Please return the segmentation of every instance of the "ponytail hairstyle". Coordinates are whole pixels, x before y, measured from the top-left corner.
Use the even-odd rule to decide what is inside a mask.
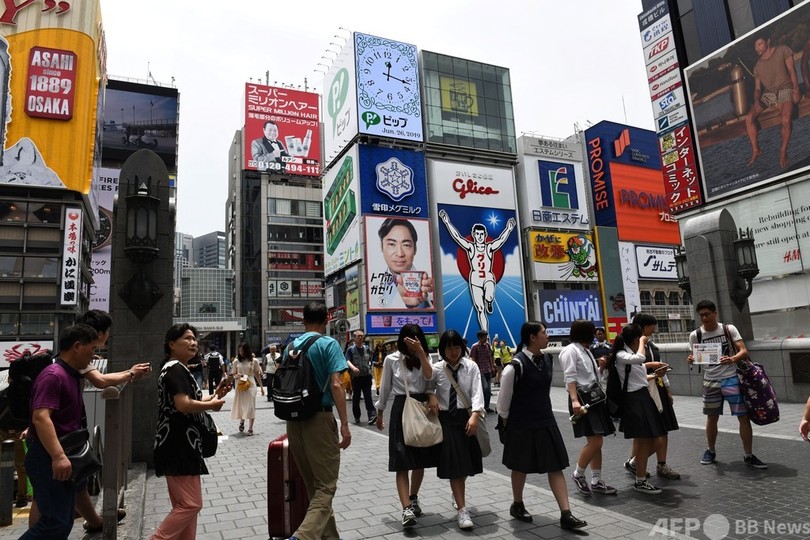
[[[544,324],[538,321],[527,321],[522,326],[520,332],[520,342],[517,346],[515,354],[519,352],[529,344],[531,340],[531,336],[537,334],[542,329],[547,328]]]
[[[646,313],[637,313],[632,320],[632,324],[642,327],[650,325],[657,325],[657,321],[656,317],[650,314]]]
[[[613,347],[607,363],[608,369],[613,368],[616,364],[616,358],[618,351],[623,350],[625,346],[633,342],[642,336],[642,328],[637,324],[629,324],[624,326],[623,327],[621,333],[616,336],[613,343]]]

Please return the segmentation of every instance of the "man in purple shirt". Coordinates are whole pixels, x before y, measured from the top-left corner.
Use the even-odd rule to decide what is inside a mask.
[[[72,472],[71,464],[59,441],[59,437],[81,428],[83,403],[81,375],[79,371],[85,369],[92,360],[98,335],[92,327],[84,324],[78,324],[66,328],[59,337],[59,354],[54,363],[44,369],[36,379],[33,386],[31,402],[32,417],[28,437],[28,453],[24,463],[34,490],[34,494],[41,516],[37,523],[21,536],[21,540],[38,539],[61,539],[69,536],[74,520],[75,487],[69,480]]]
[[[485,405],[485,411],[489,413],[494,412],[490,407],[491,393],[491,375],[495,370],[495,366],[491,347],[488,341],[488,332],[482,330],[477,333],[478,342],[475,343],[470,350],[470,358],[478,364],[481,376]]]

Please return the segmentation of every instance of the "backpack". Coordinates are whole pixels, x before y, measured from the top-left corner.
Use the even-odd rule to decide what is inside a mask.
[[[310,347],[323,336],[316,335],[308,337],[296,350],[292,342],[286,349],[282,360],[273,378],[272,396],[275,416],[283,420],[300,421],[309,419],[322,409],[321,401],[331,378],[326,377],[326,383],[322,389],[317,386],[315,374],[307,354]]]
[[[609,413],[612,418],[621,418],[623,414],[624,403],[631,366],[626,364],[625,369],[625,380],[623,386],[614,361],[608,371],[608,378],[606,388],[606,399]]]
[[[40,373],[53,362],[53,356],[48,352],[35,355],[27,354],[11,362],[8,371],[8,387],[0,392],[0,429],[9,430],[21,430],[28,427],[31,415],[30,404],[34,382]]]
[[[219,352],[214,351],[209,354],[207,358],[207,365],[210,372],[221,371],[222,367],[222,357]]]

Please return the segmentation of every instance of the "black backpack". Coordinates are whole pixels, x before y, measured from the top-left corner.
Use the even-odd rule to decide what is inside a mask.
[[[323,388],[319,388],[316,381],[315,374],[307,354],[310,347],[323,336],[315,335],[306,339],[296,350],[293,342],[288,346],[273,379],[272,395],[276,417],[285,420],[300,421],[309,419],[322,409],[322,399],[331,378],[326,377],[326,383]]]
[[[222,357],[219,352],[214,351],[214,352],[209,353],[207,360],[207,365],[210,373],[211,372],[221,371],[222,367],[221,363]]]
[[[631,366],[626,364],[625,369],[625,380],[623,386],[614,360],[608,371],[608,378],[606,388],[606,399],[609,413],[612,418],[621,418],[623,414],[624,403]]]
[[[35,355],[27,354],[10,363],[8,378],[9,386],[0,392],[0,429],[9,430],[21,430],[28,427],[31,414],[30,405],[32,394],[33,384],[39,374],[49,365],[53,362],[53,356],[49,352]]]

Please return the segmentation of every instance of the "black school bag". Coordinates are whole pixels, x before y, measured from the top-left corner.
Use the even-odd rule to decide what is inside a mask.
[[[53,362],[53,356],[48,352],[35,355],[27,354],[11,362],[8,372],[9,386],[0,392],[0,429],[9,430],[21,430],[28,427],[31,414],[30,405],[32,394],[33,384],[39,374],[49,365]]]
[[[306,339],[297,349],[293,347],[294,342],[288,346],[273,379],[272,397],[274,405],[274,413],[279,419],[294,421],[301,421],[309,419],[322,409],[321,401],[331,378],[326,377],[326,383],[322,389],[317,384],[314,371],[307,355],[309,349],[322,335],[314,335]]]
[[[625,380],[623,386],[620,377],[614,361],[609,368],[606,389],[606,399],[609,413],[612,418],[621,418],[623,414],[624,404],[631,367],[629,364],[625,366]]]

